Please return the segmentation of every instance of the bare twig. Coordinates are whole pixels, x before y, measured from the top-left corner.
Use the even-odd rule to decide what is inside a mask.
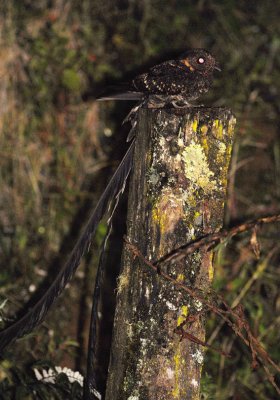
[[[197,250],[205,246],[211,246],[216,245],[220,243],[224,240],[229,240],[238,234],[248,231],[258,226],[263,224],[267,224],[275,222],[280,222],[280,214],[275,214],[277,215],[263,217],[250,221],[244,223],[236,226],[228,230],[222,230],[206,236],[199,239],[191,243],[182,246],[174,250],[157,261],[157,265],[167,262],[175,262],[179,261],[187,255],[191,254]]]
[[[218,307],[212,302],[207,300],[207,296],[198,290],[191,289],[183,283],[178,281],[160,269],[163,263],[178,261],[204,246],[212,246],[224,240],[228,240],[234,236],[254,228],[260,225],[280,221],[280,214],[272,216],[264,217],[238,225],[229,230],[225,230],[209,235],[194,242],[183,246],[171,253],[154,263],[146,259],[146,258],[136,246],[129,242],[127,238],[125,240],[127,248],[147,266],[160,276],[169,281],[176,286],[190,295],[190,296],[199,300],[210,310],[220,316],[235,333],[250,349],[252,357],[252,368],[257,368],[259,364],[263,367],[268,379],[279,394],[280,390],[275,382],[274,378],[266,364],[270,364],[276,371],[280,372],[279,366],[273,361],[257,339],[252,334],[249,324],[246,319],[242,305],[240,304],[233,308],[228,305],[220,295],[211,290],[211,295],[215,296],[220,302],[224,309]],[[175,332],[181,335],[182,338],[186,338],[203,346],[211,347],[207,343],[200,340],[189,333],[183,330],[183,325],[176,328]],[[214,349],[215,350],[221,353],[221,351]]]

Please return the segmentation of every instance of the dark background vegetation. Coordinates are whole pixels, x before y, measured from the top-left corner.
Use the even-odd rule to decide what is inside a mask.
[[[280,102],[279,95],[280,75],[280,3],[270,0],[213,1],[137,0],[2,0],[0,4],[0,175],[0,316],[5,321],[39,296],[66,259],[89,213],[126,147],[125,139],[126,131],[120,124],[131,104],[97,104],[93,98],[108,85],[126,79],[150,65],[173,56],[190,47],[204,47],[215,55],[223,70],[217,77],[211,93],[203,100],[203,104],[222,105],[232,108],[238,121],[230,178],[226,216],[226,225],[250,218],[279,212],[280,188]],[[74,279],[49,314],[45,322],[32,334],[8,348],[0,365],[0,398],[34,399],[40,396],[32,391],[37,383],[32,370],[33,365],[62,365],[85,372],[86,339],[90,306],[90,299],[97,263],[98,247],[106,230],[103,222],[94,240],[90,253],[86,256]],[[279,224],[261,228],[258,234],[262,252],[258,260],[251,247],[249,235],[243,235],[217,251],[215,288],[229,303],[242,302],[254,333],[275,361],[279,360],[280,324],[279,269]],[[215,352],[207,351],[203,374],[202,399],[275,399],[276,394],[261,370],[251,371],[249,353],[227,327],[221,326],[217,333],[218,319],[209,315],[208,338],[220,348],[234,355],[229,361]],[[122,238],[125,205],[121,207],[115,226],[115,237]],[[116,274],[119,245],[113,245],[110,267]],[[59,398],[47,391],[44,398]]]

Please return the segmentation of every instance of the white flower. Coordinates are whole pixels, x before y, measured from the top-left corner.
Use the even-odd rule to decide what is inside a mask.
[[[5,306],[7,302],[7,299],[5,299],[0,305],[0,309],[3,309]]]
[[[79,383],[82,387],[84,379],[82,375],[77,371],[73,371],[70,369],[66,367],[62,368],[60,366],[56,366],[55,369],[48,368],[50,369],[48,371],[44,369],[40,372],[39,373],[38,369],[34,368],[34,372],[37,379],[37,380],[49,383],[55,384],[56,377],[61,373],[64,373],[68,378],[71,383],[75,382],[75,381]]]
[[[39,380],[42,380],[43,377],[37,369],[35,367],[34,372],[37,379],[37,380],[41,381]]]
[[[62,368],[60,366],[56,366],[55,369],[56,370],[58,374],[62,372]]]

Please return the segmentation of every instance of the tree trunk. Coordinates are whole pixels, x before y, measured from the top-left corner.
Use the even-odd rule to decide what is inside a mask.
[[[138,124],[139,128],[135,153],[133,175],[131,180],[127,222],[128,240],[135,245],[149,261],[155,261],[177,248],[210,233],[220,230],[222,226],[226,195],[227,179],[235,120],[229,110],[218,108],[192,108],[188,109],[144,109],[140,111]],[[174,331],[191,314],[193,322],[185,325],[187,332],[201,340],[205,340],[205,315],[202,302],[189,296],[175,285],[150,269],[126,247],[123,254],[122,271],[119,281],[112,347],[106,396],[106,400],[168,400],[199,399],[201,373],[205,349],[200,345],[186,339],[181,339]],[[180,261],[163,267],[165,273],[187,286],[207,293],[213,277],[212,252],[201,249]]]

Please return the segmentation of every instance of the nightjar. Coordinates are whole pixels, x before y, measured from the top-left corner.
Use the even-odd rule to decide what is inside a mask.
[[[195,100],[208,91],[212,83],[214,70],[220,70],[215,58],[207,51],[203,49],[192,49],[182,54],[178,59],[166,61],[151,68],[145,73],[137,76],[127,85],[125,92],[117,93],[99,98],[99,100],[141,100],[149,98],[149,105],[161,106],[170,103],[176,106],[186,105],[189,106],[191,101]]]

